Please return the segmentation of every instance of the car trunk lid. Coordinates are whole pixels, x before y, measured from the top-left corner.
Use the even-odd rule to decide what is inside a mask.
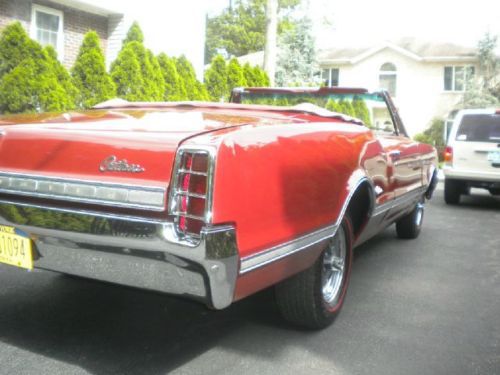
[[[90,203],[145,209],[164,210],[166,206],[166,193],[171,177],[176,151],[183,140],[199,134],[222,128],[263,122],[255,117],[245,117],[215,112],[209,113],[200,110],[172,111],[148,111],[134,110],[110,110],[60,115],[22,116],[2,118],[0,130],[0,193],[7,197],[22,196],[26,199],[33,198],[71,201],[75,204]]]

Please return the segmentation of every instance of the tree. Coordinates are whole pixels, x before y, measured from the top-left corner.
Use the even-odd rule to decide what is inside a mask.
[[[272,104],[272,105],[281,106],[288,106],[290,105],[288,100],[287,98],[283,96],[283,97],[276,98]]]
[[[76,60],[71,71],[73,83],[77,90],[76,101],[78,107],[85,108],[90,108],[96,104],[112,98],[116,96],[116,89],[115,84],[106,70],[104,55],[100,45],[98,34],[94,31],[88,31],[85,35]]]
[[[164,96],[164,101],[181,101],[186,99],[186,93],[185,88],[177,71],[174,59],[168,57],[165,53],[161,53],[157,58],[164,80],[165,89]]]
[[[212,101],[219,102],[227,97],[228,89],[228,80],[227,69],[226,64],[224,58],[220,55],[216,55],[212,60],[210,67],[206,70],[204,80],[206,87]]]
[[[495,107],[500,105],[499,96],[495,96],[495,92],[494,88],[490,89],[485,89],[484,85],[477,81],[472,81],[468,83],[467,88],[463,96],[463,100],[459,105],[459,107],[464,108],[478,108]]]
[[[435,118],[424,132],[416,134],[414,137],[415,140],[423,143],[427,143],[432,145],[437,148],[440,161],[442,161],[443,151],[446,145],[443,137],[444,133],[444,120],[437,118]]]
[[[154,57],[144,46],[141,42],[133,40],[133,41],[127,43],[124,48],[130,49],[134,54],[140,67],[140,74],[142,79],[143,87],[142,93],[143,93],[142,101],[158,101],[162,100],[164,93],[164,84],[163,77],[157,77],[158,72],[153,67],[154,63],[151,58]],[[161,86],[158,85],[161,80]]]
[[[117,95],[123,99],[131,101],[139,101],[144,100],[145,96],[144,89],[144,84],[140,65],[133,48],[132,49],[128,43],[119,53],[117,58],[113,63],[111,67],[111,76],[116,85],[116,89]]]
[[[37,43],[31,40],[20,22],[14,22],[3,29],[0,35],[0,79],[7,73],[9,72],[17,66],[28,57],[39,58],[42,56],[34,56],[30,54],[37,50],[34,44]]]
[[[69,103],[70,103],[68,108],[74,108],[79,91],[76,87],[73,82],[70,74],[58,59],[57,57],[57,53],[52,46],[49,45],[44,48],[45,53],[46,53],[49,65],[51,66],[57,80],[67,94]]]
[[[255,74],[258,78],[258,82],[260,87],[268,87],[271,85],[271,81],[269,76],[268,76],[267,72],[258,66],[255,66],[254,68]]]
[[[255,72],[252,66],[251,66],[248,62],[244,64],[243,69],[243,75],[246,82],[246,86],[249,87],[257,87],[258,85],[259,77],[256,77]]]
[[[313,74],[316,69],[316,54],[315,41],[312,31],[312,22],[308,17],[303,17],[295,22],[295,27],[282,34],[279,41],[279,49],[276,74],[276,84],[279,86],[307,85],[313,83]]]
[[[157,59],[154,55],[151,50],[147,50],[147,58],[151,65],[151,74],[150,78],[151,80],[151,84],[155,90],[151,92],[153,96],[152,96],[154,101],[159,101],[163,100],[165,91],[165,81],[163,75],[162,70]]]
[[[370,113],[368,108],[365,102],[361,97],[355,96],[353,99],[352,103],[353,111],[353,117],[355,117],[363,121],[364,125],[371,126],[371,122]]]
[[[187,100],[208,100],[209,96],[208,97],[207,91],[203,85],[197,80],[194,68],[187,58],[183,55],[179,56],[181,57],[175,59],[176,67],[179,74],[181,80],[185,88]]]
[[[144,36],[142,31],[137,21],[134,21],[127,33],[126,37],[123,41],[123,44],[126,44],[130,42],[135,41],[140,43],[144,43]]]
[[[237,59],[233,57],[230,61],[227,67],[227,80],[228,92],[231,93],[234,88],[247,86],[247,82],[246,82],[243,70]]]
[[[500,105],[500,60],[496,55],[495,51],[498,43],[498,37],[494,36],[487,32],[479,42],[477,47],[478,51],[479,68],[480,78],[476,79],[471,79],[467,82],[466,91],[464,94],[462,102],[459,106],[463,108],[481,108]]]
[[[53,111],[63,111],[73,107],[72,92],[66,92],[66,88],[70,89],[66,78],[59,69],[63,66],[55,65],[50,50],[45,50],[36,42],[30,39],[21,24],[17,22],[5,27],[0,36],[0,112],[11,113]],[[59,81],[60,76],[66,81],[62,85]]]
[[[326,109],[333,112],[340,113],[339,107],[337,102],[334,99],[330,98],[327,102],[325,106]]]
[[[63,88],[59,83],[46,58],[42,60],[30,58],[27,58],[9,72],[3,76],[0,82],[0,111],[4,113],[21,113],[55,111],[63,111],[71,108],[73,103]]]
[[[206,87],[203,83],[197,80],[196,80],[197,98],[194,100],[205,101],[210,101],[210,96]]]
[[[120,87],[119,94],[141,101],[159,101],[163,100],[165,91],[165,84],[161,69],[156,58],[150,50],[146,49],[143,43],[144,39],[143,34],[138,24],[135,21],[130,28],[124,41],[122,49],[117,58],[111,67],[111,74],[117,86]],[[132,77],[130,71],[132,70],[140,77]],[[139,67],[139,74],[136,70],[136,62]],[[127,79],[124,81],[117,81],[121,79]],[[127,87],[128,83],[133,86]],[[125,53],[120,53],[126,51]]]
[[[226,57],[241,56],[252,52],[263,51],[265,43],[266,21],[266,0],[235,0],[234,6],[226,9],[219,15],[207,18],[205,54],[205,63],[209,63],[216,54],[222,54]],[[278,28],[278,32],[285,30],[291,27],[287,12],[297,6],[301,0],[282,0],[278,2],[279,8],[280,20]]]
[[[337,104],[337,112],[340,113],[344,114],[348,116],[354,117],[355,116],[354,112],[354,108],[350,101],[343,98],[339,100]]]
[[[500,82],[498,82],[500,71],[500,59],[496,56],[495,52],[498,42],[498,36],[493,36],[488,31],[478,43],[478,50],[479,66],[482,77],[482,84],[485,90],[491,91]]]

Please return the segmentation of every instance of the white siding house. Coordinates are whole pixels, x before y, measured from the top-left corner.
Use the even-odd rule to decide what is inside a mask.
[[[326,85],[335,86],[366,87],[370,89],[387,88],[394,98],[409,133],[413,135],[424,130],[435,117],[446,119],[461,101],[469,78],[476,74],[478,62],[475,49],[449,44],[421,43],[412,39],[405,39],[398,42],[384,42],[372,48],[333,48],[321,51],[318,58],[322,71],[322,77]],[[375,126],[378,119],[374,118]]]

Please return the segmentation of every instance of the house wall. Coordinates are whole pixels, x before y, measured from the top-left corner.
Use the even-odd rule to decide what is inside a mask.
[[[63,63],[68,69],[72,66],[76,58],[85,33],[89,30],[95,30],[100,36],[102,49],[106,52],[108,36],[108,21],[107,17],[97,15],[64,6],[44,0],[38,0],[34,1],[28,0],[0,0],[0,29],[14,21],[20,21],[29,33],[31,24],[32,4],[36,4],[62,11],[64,15],[64,56]]]
[[[395,101],[407,129],[411,136],[424,130],[431,122],[434,117],[445,118],[462,98],[462,93],[456,92],[445,92],[443,83],[444,77],[444,66],[455,65],[464,65],[460,63],[433,63],[421,62],[390,49],[386,48],[354,65],[345,65],[335,66],[340,69],[339,86],[364,87],[371,89],[376,89],[380,87],[379,80],[379,72],[382,65],[389,62],[395,64],[397,71],[397,83]]]
[[[150,49],[156,54],[164,52],[172,56],[186,55],[193,65],[199,79],[203,80],[204,64],[205,20],[206,22],[205,5],[202,0],[181,2],[177,2],[173,9],[171,2],[154,1],[154,10],[144,2],[136,1],[96,0],[84,0],[80,2],[89,6],[102,7],[113,10],[108,17],[95,14],[90,10],[88,12],[59,4],[50,0],[0,0],[0,29],[13,21],[20,21],[29,33],[31,23],[32,3],[63,11],[64,15],[64,33],[65,39],[63,64],[68,68],[72,66],[75,60],[84,35],[91,28],[99,34],[105,54],[108,68],[115,59],[122,46],[122,42],[133,20],[138,21],[144,33],[146,47]]]
[[[10,23],[17,20],[21,22],[25,28],[29,29],[30,22],[31,18],[31,2],[22,0],[17,1],[7,0],[0,0],[0,29],[4,27]]]

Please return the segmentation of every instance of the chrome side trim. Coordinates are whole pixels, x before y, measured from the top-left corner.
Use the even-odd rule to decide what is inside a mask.
[[[30,203],[20,202],[13,200],[8,199],[0,198],[0,204],[9,204],[18,206],[64,213],[67,214],[88,215],[99,218],[119,220],[124,220],[134,222],[141,222],[153,224],[164,224],[168,221],[161,219],[154,219],[136,216],[126,215],[121,215],[110,213],[99,212],[90,210],[78,209],[69,209],[63,208]]]
[[[338,225],[332,225],[315,232],[303,236],[293,240],[258,253],[254,255],[243,258],[241,262],[240,274],[244,274],[258,268],[308,248],[324,240],[331,238],[337,230]]]
[[[350,202],[354,194],[363,183],[369,182],[368,178],[362,176],[351,188],[346,200],[343,205],[338,218],[334,224],[279,245],[270,248],[253,255],[242,258],[241,261],[240,274],[244,274],[251,271],[264,266],[288,256],[307,249],[317,244],[334,236],[344,217]]]
[[[13,173],[9,172],[0,172],[0,193],[41,198],[55,200],[69,201],[79,203],[96,204],[117,207],[151,210],[156,211],[163,211],[165,207],[166,188],[125,184],[109,183],[77,179],[61,178],[55,178],[37,175]]]
[[[394,199],[375,207],[373,214],[373,217],[384,213],[395,207],[409,203],[414,200],[420,197],[426,192],[427,188],[426,186],[423,186]]]

